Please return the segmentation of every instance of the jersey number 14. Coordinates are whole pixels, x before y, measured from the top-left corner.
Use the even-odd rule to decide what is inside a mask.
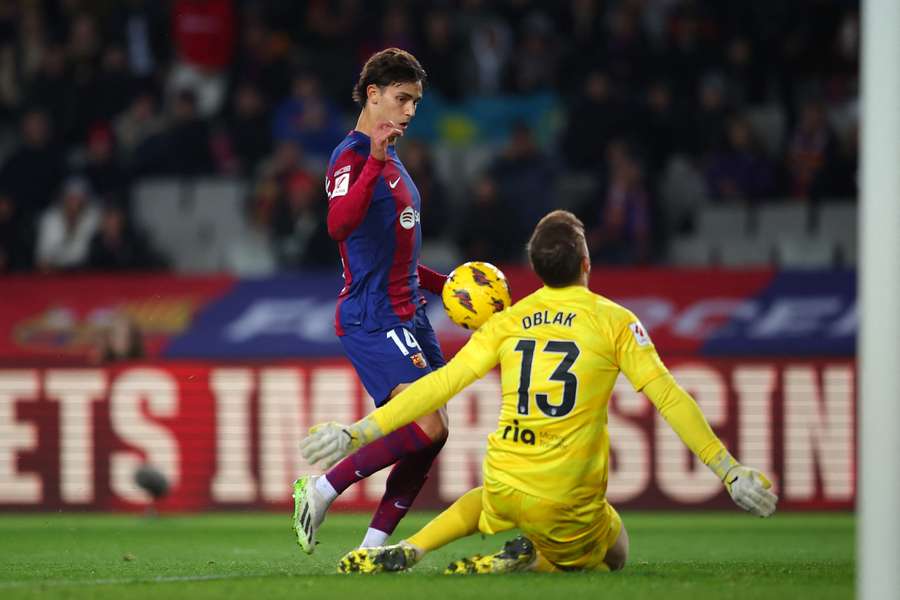
[[[556,368],[550,376],[549,380],[563,383],[563,395],[561,404],[551,404],[548,393],[535,393],[535,401],[537,406],[547,417],[563,417],[574,409],[577,394],[578,378],[570,370],[581,352],[575,342],[551,340],[546,343],[542,352],[563,355]],[[515,351],[522,353],[522,362],[518,392],[517,412],[521,415],[528,415],[530,409],[531,383],[533,363],[537,344],[536,340],[521,339],[515,346]]]

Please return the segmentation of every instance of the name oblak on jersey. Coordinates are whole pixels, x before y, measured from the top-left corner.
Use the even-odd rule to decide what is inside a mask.
[[[551,318],[547,309],[542,312],[536,312],[531,315],[528,315],[522,318],[522,325],[523,329],[528,329],[534,326],[543,325],[560,325],[568,327],[572,327],[573,320],[577,315],[577,313],[568,313],[558,312]]]

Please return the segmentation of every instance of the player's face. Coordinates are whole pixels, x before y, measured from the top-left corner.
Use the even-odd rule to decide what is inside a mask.
[[[421,82],[408,82],[404,83],[394,83],[379,89],[377,94],[370,98],[378,120],[388,120],[392,121],[405,131],[416,112],[417,107],[422,97],[423,90]]]

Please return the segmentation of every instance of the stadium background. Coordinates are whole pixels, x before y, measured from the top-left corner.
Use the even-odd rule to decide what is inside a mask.
[[[855,400],[858,5],[838,0],[751,3],[690,1],[320,2],[199,0],[100,2],[0,1],[0,509],[144,509],[149,499],[133,478],[143,462],[161,471],[173,485],[160,510],[287,508],[291,480],[307,469],[294,449],[306,426],[321,420],[354,420],[370,407],[330,328],[340,285],[338,257],[324,230],[323,162],[357,116],[349,93],[364,58],[384,46],[413,50],[430,75],[425,98],[399,152],[423,196],[424,263],[445,270],[467,259],[491,260],[508,272],[516,299],[538,285],[523,263],[522,246],[538,216],[555,207],[571,208],[585,220],[595,267],[591,288],[635,309],[679,380],[694,394],[719,434],[741,459],[774,475],[786,509],[851,509],[855,499]],[[609,496],[623,508],[724,507],[730,502],[718,482],[697,464],[646,402],[619,385],[609,418],[614,453]],[[483,440],[498,411],[497,379],[488,377],[451,403],[451,436],[418,507],[438,507],[477,483]],[[344,508],[368,508],[379,498],[382,479],[376,475],[340,498]],[[465,341],[433,298],[429,310],[449,355]]]

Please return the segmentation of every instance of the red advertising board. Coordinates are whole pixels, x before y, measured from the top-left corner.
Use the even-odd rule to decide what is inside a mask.
[[[143,334],[147,356],[157,356],[164,342],[188,329],[195,314],[211,300],[225,293],[235,283],[233,278],[221,276],[199,277],[178,277],[160,274],[118,276],[102,275],[80,275],[45,277],[29,276],[0,278],[0,359],[4,365],[17,364],[85,364],[98,338],[113,316],[124,316],[134,321]]]
[[[0,368],[0,510],[141,509],[149,499],[134,482],[135,471],[145,462],[159,469],[171,483],[171,492],[159,505],[160,510],[183,511],[248,507],[287,510],[293,478],[310,470],[297,453],[297,444],[310,424],[328,420],[350,422],[368,411],[371,405],[350,366],[340,359],[259,365],[184,362],[131,364],[107,368]],[[720,437],[740,459],[772,476],[785,509],[848,509],[855,500],[855,363],[850,360],[698,360],[671,360],[672,373],[697,400]],[[609,497],[618,506],[628,508],[728,507],[730,503],[719,481],[698,463],[647,401],[622,380],[616,388],[610,407],[609,424],[612,452]],[[496,428],[500,394],[498,377],[491,373],[448,403],[452,432],[417,507],[442,506],[479,483],[486,435]],[[385,471],[349,489],[338,501],[345,508],[371,507],[381,495]]]

